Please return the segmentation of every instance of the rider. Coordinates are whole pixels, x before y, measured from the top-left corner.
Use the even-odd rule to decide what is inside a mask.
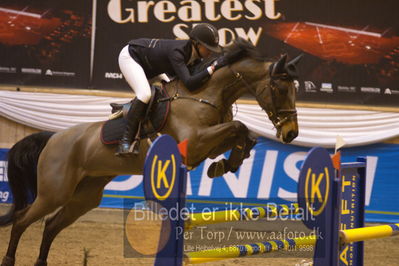
[[[146,109],[151,97],[151,90],[148,80],[163,73],[178,77],[190,91],[194,90],[200,87],[208,80],[215,70],[219,67],[214,64],[199,72],[192,75],[189,71],[188,67],[202,59],[210,56],[212,52],[221,52],[217,29],[211,25],[206,23],[202,23],[195,26],[189,34],[190,40],[148,39],[143,38],[131,40],[121,51],[118,59],[120,68],[126,80],[137,96],[132,103],[127,115],[127,126],[117,149],[116,155],[130,155],[130,146],[137,134],[140,121],[144,118]]]

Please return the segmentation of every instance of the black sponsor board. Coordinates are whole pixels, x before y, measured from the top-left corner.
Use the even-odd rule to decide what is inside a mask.
[[[243,37],[261,48],[263,53],[275,56],[280,54],[281,44],[277,50],[275,44],[267,45],[270,41],[278,43],[266,35],[262,24],[276,20],[284,15],[277,10],[278,1],[226,1],[144,1],[110,0],[97,2],[97,10],[96,35],[93,83],[95,88],[131,90],[123,79],[118,66],[118,56],[120,51],[131,39],[144,37],[153,38],[187,39],[189,31],[198,23],[205,22],[210,23],[219,28],[220,45],[229,45],[236,37]]]
[[[20,85],[30,85],[87,88],[89,84],[90,62],[90,50],[92,19],[92,1],[64,0],[55,1],[47,0],[5,0],[0,2],[0,52],[1,56],[0,65],[0,83],[4,83]]]
[[[372,0],[337,1],[329,0],[223,0],[186,1],[168,0],[159,1],[141,0],[94,0],[96,4],[94,55],[94,69],[90,69],[90,49],[92,1],[75,1],[25,0],[18,1],[4,0],[0,5],[5,31],[0,36],[0,83],[78,87],[130,91],[119,70],[118,54],[129,40],[142,37],[153,38],[187,38],[189,32],[196,23],[207,22],[218,27],[221,45],[228,45],[234,38],[242,37],[250,41],[272,60],[276,60],[281,54],[287,53],[292,58],[303,52],[304,56],[300,66],[300,77],[298,81],[298,100],[328,103],[398,106],[399,94],[399,24],[395,12],[399,7],[399,1],[388,0],[383,3]]]
[[[130,90],[119,70],[118,63],[118,54],[130,39],[143,37],[154,38],[187,38],[188,33],[196,23],[205,22],[211,23],[218,28],[221,44],[226,45],[238,36],[249,40],[271,59],[277,59],[281,54],[288,53],[291,58],[301,53],[305,55],[301,63],[298,96],[298,100],[331,103],[371,104],[394,106],[398,105],[399,96],[399,45],[398,22],[393,11],[399,9],[399,2],[385,0],[383,4],[373,0],[344,2],[329,0],[311,0],[307,1],[295,0],[253,0],[241,1],[237,0],[205,1],[147,1],[109,0],[97,2],[97,23],[93,85],[97,88],[107,89]]]

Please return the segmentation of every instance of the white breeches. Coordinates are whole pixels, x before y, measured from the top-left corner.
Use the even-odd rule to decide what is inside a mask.
[[[128,83],[135,93],[138,99],[144,103],[149,103],[151,96],[151,91],[150,86],[144,71],[142,67],[130,56],[128,49],[128,44],[120,52],[118,60],[120,69],[124,77]]]

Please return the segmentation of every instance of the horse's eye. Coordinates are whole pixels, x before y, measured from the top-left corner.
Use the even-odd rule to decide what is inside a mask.
[[[283,87],[278,88],[279,93],[283,95],[287,94],[288,92],[288,87],[285,86]]]
[[[293,79],[290,75],[286,74],[282,74],[284,75],[281,75],[281,80],[288,81],[294,80]]]

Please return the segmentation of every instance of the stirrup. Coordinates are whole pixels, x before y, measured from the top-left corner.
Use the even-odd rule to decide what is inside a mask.
[[[129,151],[130,152],[134,154],[134,155],[138,155],[139,153],[140,141],[139,137],[137,140],[136,138],[130,146]]]
[[[130,143],[126,153],[126,149],[125,148],[124,152],[118,152],[121,146],[121,143],[117,148],[117,152],[114,154],[117,156],[128,156],[137,155],[139,154],[140,140],[141,122],[139,122],[139,125],[134,140],[131,144]],[[126,142],[125,144],[127,144]]]
[[[131,156],[132,154],[131,150],[131,146],[130,144],[128,149],[125,148],[127,147],[121,148],[121,145],[123,144],[119,144],[115,153],[116,156],[121,156],[119,157],[127,156]]]
[[[118,146],[117,151],[115,153],[116,156],[127,156],[138,155],[139,153],[140,139],[136,139],[132,144],[130,144],[128,149],[127,150],[119,151],[118,153],[118,150],[120,146]]]
[[[131,151],[134,155],[138,155],[139,154],[140,140],[140,134],[142,126],[142,121],[140,121],[138,127],[135,138],[133,142],[130,147],[129,151]]]

